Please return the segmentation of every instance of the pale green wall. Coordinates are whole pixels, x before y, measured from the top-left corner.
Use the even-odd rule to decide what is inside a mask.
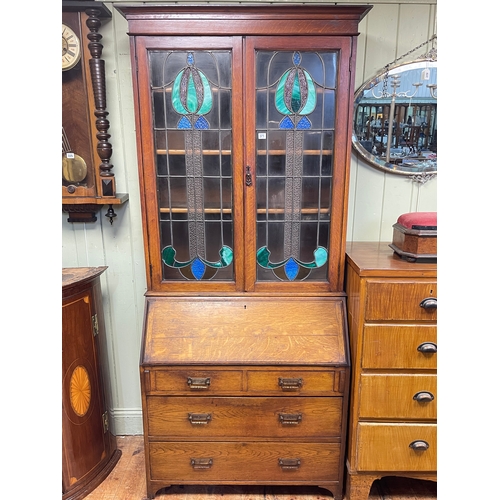
[[[139,355],[146,283],[136,153],[135,132],[129,44],[126,20],[113,9],[113,2],[105,2],[113,14],[112,20],[104,24],[101,30],[104,46],[103,57],[106,62],[106,80],[111,142],[113,149],[112,162],[116,179],[117,191],[129,193],[130,200],[123,206],[115,209],[117,216],[112,227],[105,216],[105,209],[98,214],[98,221],[91,224],[71,224],[67,222],[67,214],[62,213],[62,267],[96,266],[105,265],[110,267],[101,277],[107,337],[107,374],[111,383],[110,414],[115,434],[142,434],[141,405],[139,375]],[[370,167],[353,153],[351,167],[347,240],[388,241],[392,240],[392,225],[400,214],[411,211],[437,211],[437,178],[421,185],[412,182],[405,177],[382,173]],[[356,88],[385,65],[426,40],[435,32],[436,0],[399,2],[388,0],[375,2],[338,1],[334,3],[364,4],[371,3],[374,7],[361,23],[358,50]]]

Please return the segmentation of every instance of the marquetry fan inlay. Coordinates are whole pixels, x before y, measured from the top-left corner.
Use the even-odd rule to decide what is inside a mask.
[[[75,368],[71,377],[70,384],[70,399],[72,408],[78,416],[84,416],[87,412],[89,408],[91,399],[91,386],[87,370],[81,365]]]

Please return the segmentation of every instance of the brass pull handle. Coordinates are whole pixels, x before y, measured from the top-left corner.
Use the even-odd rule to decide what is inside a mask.
[[[429,297],[422,300],[419,305],[426,310],[437,309],[437,298]]]
[[[429,342],[423,342],[425,343],[421,343],[417,348],[417,352],[418,351],[425,354],[432,354],[437,353],[437,346],[435,343]]]
[[[279,416],[279,422],[283,425],[298,425],[301,423],[302,419],[302,415],[301,413],[295,414],[290,414],[280,413]]]
[[[420,403],[426,403],[431,401],[434,400],[434,396],[432,393],[425,391],[418,391],[413,397],[413,399]]]
[[[188,413],[188,418],[191,424],[196,425],[206,425],[210,422],[212,418],[211,414],[207,413]]]
[[[193,469],[198,470],[204,470],[209,469],[212,467],[213,463],[213,459],[211,458],[191,458],[190,462]]]
[[[284,392],[285,391],[293,391],[298,390],[302,387],[303,383],[303,382],[302,378],[281,378],[281,376],[278,380],[278,384]]]
[[[301,462],[300,458],[279,458],[278,461],[279,466],[284,470],[296,470],[300,467],[301,463]]]
[[[209,377],[205,378],[200,378],[188,377],[187,379],[187,383],[190,388],[190,389],[197,390],[201,390],[208,389],[210,385],[210,379]]]
[[[245,180],[246,186],[252,186],[252,179],[250,166],[247,166],[246,169]]]
[[[416,451],[425,451],[429,448],[429,444],[426,441],[422,440],[415,440],[410,443],[409,447]]]

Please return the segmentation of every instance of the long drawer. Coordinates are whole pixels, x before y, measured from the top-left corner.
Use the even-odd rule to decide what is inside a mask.
[[[385,423],[376,423],[360,422],[358,426],[357,445],[357,471],[437,471],[437,424]]]
[[[207,438],[230,438],[253,437],[258,439],[267,438],[316,438],[320,439],[340,437],[342,417],[342,398],[330,397],[310,397],[306,398],[280,397],[265,398],[259,397],[235,398],[213,397],[174,397],[152,396],[147,398],[147,414],[149,435],[170,438]]]
[[[368,321],[379,320],[387,321],[402,320],[431,321],[436,321],[437,317],[437,307],[430,307],[432,304],[437,305],[437,286],[436,281],[421,282],[411,281],[402,282],[389,280],[379,281],[374,281],[368,280],[366,285],[367,293],[366,310],[364,319]],[[423,301],[427,301],[427,307],[425,307]]]
[[[360,396],[359,417],[420,420],[437,419],[437,375],[433,374],[361,374]]]
[[[387,325],[365,324],[363,331],[363,356],[361,361],[363,369],[437,369],[437,327],[431,324],[409,325]]]
[[[237,481],[260,482],[288,482],[305,481],[309,482],[334,481],[338,480],[341,443],[326,443],[322,444],[299,442],[295,443],[273,442],[211,442],[150,442],[150,471],[152,481],[157,479],[167,482],[178,483],[181,478],[183,483],[205,483],[210,481],[225,482]]]

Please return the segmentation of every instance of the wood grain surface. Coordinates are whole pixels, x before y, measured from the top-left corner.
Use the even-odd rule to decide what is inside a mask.
[[[201,485],[187,486],[174,486],[158,491],[155,500],[214,500],[218,499],[231,500],[332,500],[332,495],[329,491],[316,487],[280,486],[281,487],[259,486],[205,486]],[[117,465],[103,483],[87,496],[85,500],[145,500],[146,494],[144,452],[143,436],[117,436],[118,448],[122,450],[122,455]],[[435,482],[398,477],[387,477],[373,482],[368,500],[437,500],[437,486]]]

